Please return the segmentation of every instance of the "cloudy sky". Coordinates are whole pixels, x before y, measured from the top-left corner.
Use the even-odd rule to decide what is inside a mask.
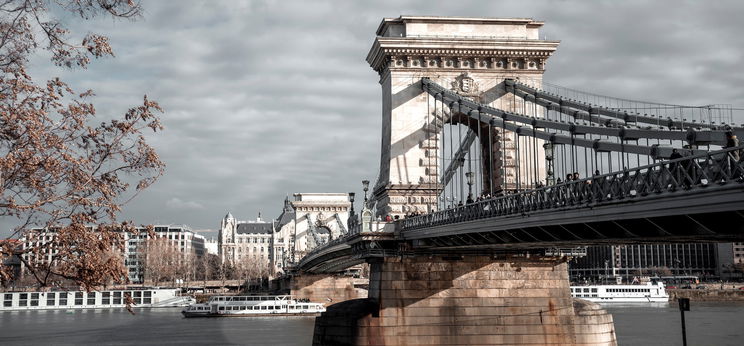
[[[743,1],[446,1],[143,1],[146,16],[137,22],[102,20],[70,23],[75,31],[109,34],[117,58],[96,61],[85,71],[72,72],[49,68],[44,60],[33,65],[36,78],[65,77],[76,90],[93,89],[97,95],[95,102],[101,117],[123,114],[127,108],[140,102],[144,93],[161,104],[167,112],[162,115],[165,131],[150,139],[168,167],[163,178],[127,206],[122,216],[139,224],[186,224],[197,230],[217,228],[222,217],[230,210],[238,219],[253,219],[260,210],[265,218],[278,217],[284,196],[296,192],[361,192],[361,179],[376,180],[379,161],[381,110],[381,97],[377,74],[364,62],[382,17],[405,15],[524,17],[545,21],[540,37],[562,41],[555,55],[549,59],[545,80],[560,85],[619,97],[683,104],[729,103],[744,107],[744,76],[739,67],[744,54]]]

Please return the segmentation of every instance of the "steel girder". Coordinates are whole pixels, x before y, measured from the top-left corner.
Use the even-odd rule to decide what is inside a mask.
[[[565,114],[572,115],[576,114],[588,120],[590,115],[602,116],[614,119],[618,119],[624,122],[634,122],[665,126],[668,128],[677,127],[685,129],[690,128],[706,128],[715,130],[721,127],[717,125],[693,122],[680,121],[676,121],[670,118],[663,119],[636,114],[629,114],[625,111],[621,111],[564,98],[558,95],[541,90],[512,79],[506,79],[504,82],[508,89],[520,97],[537,103],[552,110],[559,111]],[[722,131],[714,131],[715,136],[716,140],[726,142],[722,135]],[[736,128],[740,131],[744,131],[744,128]],[[664,139],[681,139],[669,137]]]
[[[691,129],[686,132],[680,131],[644,129],[614,128],[581,125],[537,118],[505,111],[481,104],[461,96],[435,83],[427,78],[422,78],[422,88],[436,99],[445,103],[451,108],[455,106],[471,119],[486,122],[492,127],[502,128],[522,136],[533,137],[556,144],[574,145],[580,147],[590,148],[600,152],[618,152],[645,155],[655,158],[667,158],[672,154],[673,147],[654,145],[628,144],[623,141],[644,138],[665,138],[669,137],[699,143],[710,141],[718,144],[724,135],[724,131],[695,131]],[[613,142],[600,139],[585,139],[576,135],[590,134],[617,137],[621,142]],[[692,149],[688,151],[694,155],[704,154],[708,151]],[[568,135],[555,132],[546,131],[549,129],[559,131],[568,132]],[[673,135],[669,132],[678,132]]]
[[[468,130],[466,137],[459,147],[454,157],[451,161],[449,166],[445,170],[440,183],[444,186],[448,185],[448,184],[458,169],[463,165],[464,159],[468,152],[471,146],[475,142],[477,135],[473,130]]]

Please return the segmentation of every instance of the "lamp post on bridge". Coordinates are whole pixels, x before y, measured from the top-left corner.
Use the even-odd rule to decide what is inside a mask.
[[[545,159],[547,164],[546,175],[546,185],[554,185],[554,167],[553,163],[554,153],[554,147],[551,142],[547,142],[543,144],[543,146],[545,155]]]
[[[369,185],[370,181],[368,180],[362,180],[364,195],[364,199],[365,207],[368,200],[368,196],[367,193],[369,189]]]
[[[354,192],[350,192],[348,193],[349,197],[350,205],[349,215],[347,221],[347,228],[349,232],[353,229],[356,223],[356,218],[354,208],[355,194]]]
[[[470,171],[465,173],[465,175],[467,179],[468,188],[468,192],[467,203],[472,203],[473,201],[472,189],[473,181],[473,175],[474,175],[472,171]]]
[[[363,207],[361,213],[361,225],[360,232],[368,232],[372,231],[371,227],[372,219],[372,213],[368,207],[368,197],[367,193],[369,189],[369,180],[364,179],[366,180],[362,180],[363,189],[364,193],[364,200]]]
[[[355,194],[354,192],[350,192],[348,193],[349,197],[349,200],[351,204],[350,207],[350,215],[354,215],[354,208]]]

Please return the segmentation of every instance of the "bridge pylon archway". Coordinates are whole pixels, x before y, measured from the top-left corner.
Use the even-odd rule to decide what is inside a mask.
[[[382,89],[382,138],[380,171],[373,192],[378,216],[401,215],[411,212],[428,212],[437,209],[439,196],[443,189],[442,178],[445,169],[441,153],[444,142],[440,133],[445,124],[457,124],[455,109],[449,110],[422,89],[421,78],[426,77],[441,85],[447,85],[464,97],[470,98],[484,104],[507,110],[521,109],[523,103],[521,99],[508,96],[503,81],[509,77],[540,88],[547,60],[557,48],[559,41],[540,40],[538,30],[544,22],[521,18],[503,19],[403,16],[384,19],[377,30],[377,36],[366,60],[379,75]],[[506,142],[515,135],[482,126],[492,133],[480,133],[480,156],[492,155],[492,161],[480,160],[479,183],[485,190],[508,189],[511,180],[519,173],[507,164],[502,164],[501,155],[509,156],[509,151],[515,149]],[[463,124],[475,131],[479,128],[474,124]],[[494,136],[502,140],[493,141]]]

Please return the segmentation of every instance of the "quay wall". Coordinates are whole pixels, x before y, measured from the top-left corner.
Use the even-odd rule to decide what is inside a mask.
[[[744,290],[732,289],[726,289],[722,290],[718,289],[668,289],[667,292],[668,292],[670,301],[674,301],[678,298],[688,298],[692,301],[744,301]]]

